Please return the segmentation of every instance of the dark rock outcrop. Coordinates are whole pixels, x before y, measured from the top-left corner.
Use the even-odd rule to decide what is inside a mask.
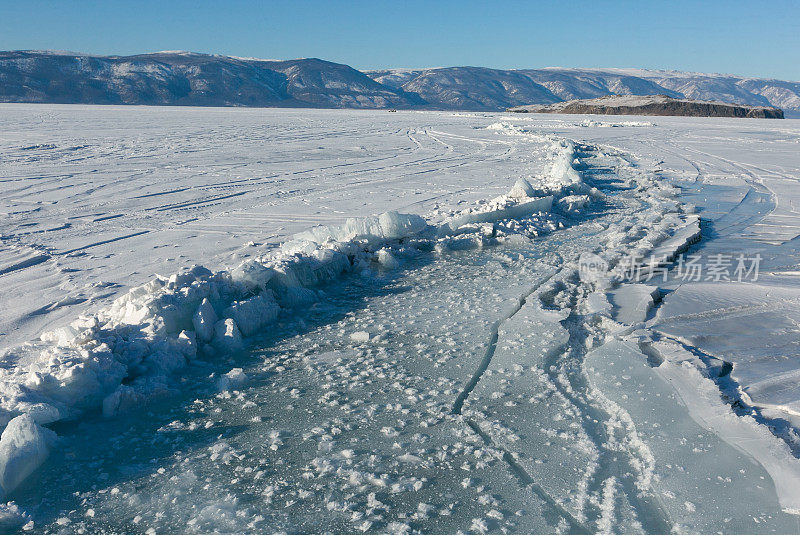
[[[519,113],[552,113],[575,114],[630,115],[720,117],[759,118],[785,118],[782,109],[772,107],[739,105],[720,102],[673,98],[665,95],[645,96],[614,96],[602,97],[594,99],[574,100],[547,105],[529,105],[509,108],[507,111]]]

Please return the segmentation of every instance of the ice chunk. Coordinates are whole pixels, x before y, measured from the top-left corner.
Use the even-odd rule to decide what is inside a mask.
[[[143,377],[138,380],[132,385],[122,385],[104,399],[102,403],[102,410],[104,417],[110,418],[118,414],[131,411],[157,396],[162,396],[168,393],[169,389],[162,378],[154,377]]]
[[[395,269],[399,267],[400,263],[398,259],[394,256],[390,250],[383,248],[377,252],[377,260],[384,268],[389,269]]]
[[[361,218],[348,218],[342,226],[320,226],[295,235],[295,239],[323,243],[329,241],[346,241],[360,238],[369,240],[384,239],[397,239],[411,236],[421,233],[427,226],[425,219],[418,215],[410,214],[402,214],[395,211],[390,211],[376,216]]]
[[[62,417],[61,411],[56,407],[47,403],[31,403],[23,402],[18,407],[22,412],[31,416],[36,423],[40,425],[45,425],[60,420]]]
[[[226,352],[234,352],[242,349],[243,345],[242,335],[235,321],[230,318],[216,322],[213,344],[216,349]]]
[[[680,254],[686,251],[693,244],[697,242],[701,239],[701,229],[699,216],[693,214],[685,216],[681,226],[674,230],[671,236],[667,238],[651,251],[651,255],[657,259],[661,259],[666,262],[674,260]]]
[[[535,190],[528,181],[524,178],[519,178],[509,192],[508,197],[516,199],[524,199],[532,197],[535,197]]]
[[[504,219],[521,218],[540,212],[549,212],[552,208],[553,196],[546,196],[518,203],[506,198],[499,198],[485,207],[470,211],[463,212],[449,219],[440,229],[440,234],[454,231],[465,225],[470,224],[490,222]]]
[[[277,319],[280,308],[273,297],[271,292],[267,292],[243,301],[234,302],[231,306],[226,309],[224,315],[235,320],[237,326],[242,335],[246,336],[250,336],[256,333],[265,326],[273,322]]]
[[[607,313],[612,309],[611,305],[608,301],[608,296],[602,292],[593,292],[587,296],[586,305],[586,310],[588,314],[602,314]]]
[[[272,277],[274,271],[263,264],[254,260],[248,260],[241,264],[231,272],[231,279],[236,283],[240,284],[248,291],[253,291],[258,289],[263,290]]]
[[[427,226],[426,222],[421,216],[410,214],[401,214],[395,211],[382,213],[378,218],[382,237],[389,239],[398,239],[415,235],[423,231]]]
[[[237,388],[246,382],[248,378],[241,368],[233,368],[227,373],[221,376],[216,383],[217,387],[220,391],[224,391]]]
[[[0,532],[5,533],[11,533],[30,522],[30,517],[13,502],[9,502],[4,504],[0,504]]]
[[[68,347],[75,338],[79,335],[79,331],[75,327],[68,325],[56,329],[53,331],[43,333],[39,338],[43,341],[52,343],[59,347]]]
[[[41,427],[28,415],[24,414],[11,419],[0,437],[0,498],[5,497],[17,487],[22,481],[42,464],[49,455],[50,445],[55,439],[55,434],[51,431]]]
[[[360,343],[367,343],[370,339],[370,334],[365,331],[358,331],[350,334],[350,339],[355,342]]]
[[[218,318],[211,304],[207,298],[204,298],[194,315],[192,321],[197,338],[202,341],[209,342],[213,339],[214,333],[214,326]]]
[[[591,201],[591,197],[588,195],[567,195],[558,201],[558,209],[565,214],[569,214],[569,215],[578,213],[581,209],[587,206]]]
[[[279,290],[276,294],[275,298],[282,307],[293,308],[305,306],[315,302],[318,298],[317,293],[311,289],[298,286],[290,286]]]
[[[288,287],[311,287],[331,280],[350,267],[350,262],[345,254],[333,249],[322,247],[313,250],[303,255],[298,255],[283,259],[274,265],[275,273],[269,285],[271,289],[278,290]]]
[[[109,418],[116,415],[120,412],[124,412],[125,407],[135,406],[141,399],[137,392],[133,388],[126,385],[121,385],[118,389],[102,400],[102,410],[104,417]]]
[[[661,299],[658,287],[641,284],[622,284],[615,290],[609,293],[609,297],[615,308],[613,316],[618,322],[628,325],[633,325],[637,323],[645,321],[649,312],[657,301]]]

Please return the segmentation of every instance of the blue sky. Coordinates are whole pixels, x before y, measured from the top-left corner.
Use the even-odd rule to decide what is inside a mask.
[[[750,1],[574,2],[552,0],[547,2],[361,1],[300,1],[262,2],[239,0],[208,2],[201,0],[73,1],[0,0],[0,49],[57,49],[102,54],[129,54],[163,50],[182,50],[268,58],[318,57],[363,68],[471,65],[505,68],[557,66],[568,67],[642,67],[728,73],[800,80],[800,0],[765,2]]]

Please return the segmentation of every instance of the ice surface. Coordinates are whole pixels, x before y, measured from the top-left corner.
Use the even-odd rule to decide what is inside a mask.
[[[717,424],[730,434],[722,437],[696,423],[690,412],[716,410],[718,418],[739,419],[726,407],[720,406],[718,395],[710,396],[713,409],[706,408],[702,390],[695,390],[700,385],[688,383],[676,391],[665,381],[675,373],[672,369],[650,368],[644,355],[625,343],[614,341],[587,355],[586,363],[591,383],[619,414],[621,424],[635,425],[636,435],[629,437],[642,452],[657,499],[658,508],[674,529],[705,533],[718,531],[747,532],[760,531],[764,523],[777,532],[791,532],[796,529],[797,519],[776,507],[775,484],[766,470],[738,447],[736,443],[754,441],[769,445],[775,437],[758,437],[758,431],[738,432],[723,424]],[[784,462],[783,474],[798,472],[798,461],[786,451],[778,458]],[[780,504],[794,510],[794,497]],[[786,489],[796,496],[796,483]],[[732,439],[732,444],[725,442],[725,438]],[[688,480],[683,474],[693,474]]]
[[[655,320],[656,330],[689,343],[712,355],[716,355],[733,364],[732,376],[740,384],[748,402],[758,406],[779,408],[791,414],[800,414],[800,385],[797,380],[800,375],[796,362],[800,352],[797,326],[800,319],[800,291],[795,288],[767,283],[727,284],[724,292],[720,292],[718,283],[705,282],[691,284],[679,288],[660,310]]]
[[[361,114],[345,126],[334,112],[224,111],[216,136],[235,158],[176,129],[169,167],[161,167],[169,187],[148,179],[154,197],[123,181],[100,187],[126,200],[126,210],[95,216],[98,236],[80,243],[79,218],[63,229],[33,232],[22,222],[56,223],[53,205],[78,214],[88,206],[70,191],[75,178],[52,178],[67,191],[46,194],[24,173],[49,161],[45,155],[14,149],[9,160],[41,204],[21,217],[22,194],[4,197],[16,249],[1,258],[0,276],[10,283],[12,332],[45,331],[41,340],[7,351],[0,372],[4,433],[0,443],[12,483],[0,521],[42,533],[190,532],[500,532],[647,533],[677,531],[793,532],[797,528],[798,472],[792,422],[795,258],[790,203],[776,216],[781,200],[770,188],[790,196],[800,131],[789,120],[766,136],[754,126],[715,120],[655,120],[656,129],[621,123],[617,128],[584,128],[571,119],[443,114]],[[750,284],[637,280],[667,267],[680,251],[736,251],[764,253],[765,278]],[[90,284],[102,249],[112,254],[103,260],[121,285],[104,285],[95,302],[74,302],[66,288],[28,291],[60,265],[80,284]],[[114,160],[90,151],[87,164],[58,152],[51,161],[90,182],[88,170]],[[780,169],[751,158],[746,138],[768,136]],[[157,245],[174,245],[177,269],[142,253],[145,237]],[[143,238],[112,232],[111,223],[123,217],[139,223],[155,217]],[[61,295],[28,322],[19,300],[25,291],[37,298]],[[212,219],[224,240],[195,249],[204,240],[175,233],[187,224],[207,238]],[[164,132],[142,142],[154,154],[137,156],[136,165],[153,170]],[[216,112],[188,110],[189,115],[166,122],[168,131]],[[587,278],[580,268],[589,254],[610,272]],[[141,259],[135,275],[124,271],[128,244]],[[233,241],[254,241],[233,255],[209,257],[208,250],[234,252]],[[618,272],[632,258],[639,258],[639,278]],[[265,151],[256,132],[267,132],[279,139]],[[72,107],[54,116],[73,121],[82,114]],[[75,241],[75,246],[52,248],[50,240]],[[280,172],[258,171],[264,158]],[[104,114],[88,108],[91,122]]]
[[[609,299],[615,309],[613,313],[613,318],[619,322],[628,325],[633,325],[645,321],[649,312],[660,297],[657,287],[640,284],[623,284],[609,293]]]

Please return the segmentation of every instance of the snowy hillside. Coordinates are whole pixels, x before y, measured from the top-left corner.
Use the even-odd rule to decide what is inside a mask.
[[[663,94],[677,98],[687,98],[695,100],[710,100],[759,106],[773,106],[800,113],[800,82],[747,78],[728,75],[692,73],[635,69],[568,69],[556,68],[503,71],[465,67],[414,70],[393,70],[367,71],[368,75],[385,85],[417,94],[427,102],[442,108],[458,108],[460,102],[480,102],[482,106],[469,109],[500,109],[527,104],[548,104],[556,101],[594,98],[612,94],[625,95],[652,95]],[[538,100],[524,100],[538,94]]]
[[[286,107],[367,108],[408,107],[417,101],[377,83],[362,73],[347,66],[315,59],[303,59],[284,61],[257,60],[181,52],[168,52],[122,57],[74,55],[66,53],[2,52],[0,56],[0,102],[30,102],[115,104]]]
[[[143,107],[3,104],[0,138],[0,282],[3,288],[0,332],[0,533],[218,533],[794,533],[800,516],[800,273],[798,193],[800,121],[644,117],[621,121],[595,117],[492,113]],[[316,76],[298,68],[296,81]]]
[[[454,67],[416,71],[384,71],[366,72],[372,77],[383,84],[398,90],[417,95],[430,106],[440,109],[489,110],[503,109],[514,106],[535,103],[548,104],[562,100],[544,86],[534,82],[526,74],[516,71],[507,71],[475,67]]]
[[[166,52],[123,57],[94,56],[66,53],[17,51],[0,53],[0,102],[38,102],[61,103],[285,107],[364,108],[407,108],[496,111],[519,105],[546,104],[567,100],[594,98],[612,94],[657,95],[759,106],[775,106],[800,115],[800,82],[748,78],[726,75],[631,69],[564,69],[560,68],[505,70],[476,67],[455,67],[424,69],[392,69],[360,72],[345,65],[315,59],[263,60],[181,52]]]

